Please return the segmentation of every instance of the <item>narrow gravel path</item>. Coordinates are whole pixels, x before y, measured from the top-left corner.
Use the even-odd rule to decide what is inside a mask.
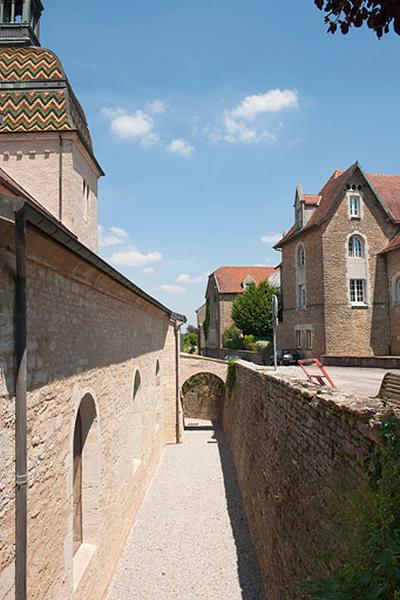
[[[106,600],[190,600],[194,599],[211,600],[265,600],[262,589],[245,516],[226,439],[219,429],[213,430],[209,422],[195,422],[191,420],[189,425],[197,425],[185,432],[185,441],[183,445],[166,447],[159,467],[131,533],[123,555],[120,560]]]

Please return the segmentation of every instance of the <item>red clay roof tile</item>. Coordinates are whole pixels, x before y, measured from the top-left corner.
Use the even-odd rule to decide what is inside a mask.
[[[240,293],[244,291],[243,284],[244,280],[249,276],[254,280],[257,285],[262,281],[268,278],[279,269],[272,267],[221,267],[212,274],[216,280],[218,288],[220,293]]]
[[[311,227],[319,224],[326,218],[330,211],[341,188],[345,183],[348,175],[358,165],[357,163],[344,171],[336,170],[321,190],[319,195],[320,199],[309,221],[300,231],[306,231]],[[394,221],[400,221],[400,176],[395,176],[365,173],[365,176],[372,186],[382,203],[384,208]],[[295,225],[292,227],[274,247],[278,248],[297,233]],[[314,197],[315,195],[304,194],[304,199]]]

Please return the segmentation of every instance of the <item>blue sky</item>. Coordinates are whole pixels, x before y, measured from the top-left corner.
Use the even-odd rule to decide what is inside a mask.
[[[367,171],[400,174],[399,133],[400,81],[398,76],[400,37],[391,34],[379,41],[370,30],[357,30],[344,37],[327,35],[321,14],[311,0],[276,2],[269,0],[201,0],[159,0],[107,2],[72,0],[65,2],[45,2],[41,43],[57,52],[88,117],[97,157],[107,174],[100,184],[99,221],[103,229],[100,253],[133,281],[173,309],[187,315],[191,323],[195,323],[195,310],[203,302],[206,276],[221,265],[278,264],[280,255],[272,249],[272,240],[291,225],[295,184],[300,180],[306,192],[317,193],[332,171],[359,160]]]

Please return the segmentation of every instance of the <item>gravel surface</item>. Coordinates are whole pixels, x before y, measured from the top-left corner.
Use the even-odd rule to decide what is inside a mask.
[[[108,593],[107,600],[171,600],[175,599],[230,600],[265,600],[253,551],[232,462],[225,437],[217,427],[214,431],[210,422],[191,420],[186,424],[196,426],[185,431],[185,444],[165,447],[162,459],[130,535],[127,545],[120,560]]]

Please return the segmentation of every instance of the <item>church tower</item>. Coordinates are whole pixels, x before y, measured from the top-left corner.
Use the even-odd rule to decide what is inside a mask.
[[[35,198],[47,210],[76,235],[79,240],[93,251],[97,251],[97,200],[98,178],[104,174],[95,157],[85,114],[73,91],[60,61],[54,52],[40,47],[40,21],[43,8],[41,0],[0,0],[0,166]]]

